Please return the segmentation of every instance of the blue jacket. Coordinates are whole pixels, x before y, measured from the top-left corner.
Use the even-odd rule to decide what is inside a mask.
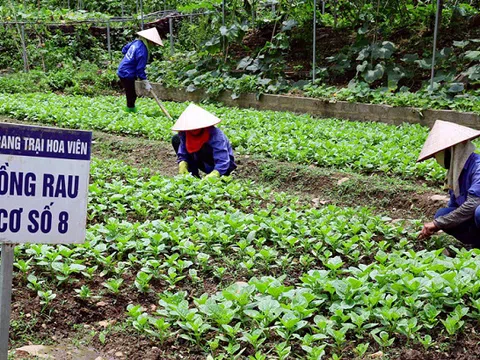
[[[459,207],[466,201],[469,194],[480,198],[480,154],[473,153],[468,159],[461,174],[459,179],[460,193],[459,198],[455,197],[455,196],[452,190],[450,190],[450,198],[449,207]]]
[[[219,129],[213,126],[209,128],[210,134],[210,138],[207,144],[212,148],[212,152],[214,163],[214,167],[204,162],[203,164],[207,174],[211,173],[213,170],[217,170],[222,175],[226,174],[229,170],[232,171],[238,166],[235,163],[232,147],[224,133]],[[186,136],[184,132],[179,132],[180,140],[180,144],[177,155],[178,159],[178,162],[185,161],[188,163],[190,168],[192,161],[198,162],[199,158],[196,153],[189,154],[186,149]]]
[[[123,47],[122,52],[125,55],[118,68],[117,75],[121,78],[129,78],[134,79],[138,78],[142,80],[148,79],[146,75],[145,70],[147,64],[148,56],[148,50],[146,46],[142,41],[137,39]]]

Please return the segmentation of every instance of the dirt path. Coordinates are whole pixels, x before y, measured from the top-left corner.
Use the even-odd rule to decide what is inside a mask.
[[[438,189],[432,188],[419,181],[404,180],[382,174],[365,175],[352,172],[279,161],[267,158],[244,155],[236,155],[236,159],[239,166],[234,174],[236,178],[252,180],[263,185],[271,186],[274,190],[287,192],[295,194],[307,201],[311,201],[313,206],[319,206],[331,204],[347,207],[366,206],[374,208],[376,213],[396,219],[420,219],[424,220],[432,218],[438,208],[446,204],[445,200],[431,200],[434,195],[441,196],[445,194]],[[103,159],[119,159],[132,166],[139,167],[147,167],[165,176],[173,176],[177,174],[177,167],[175,155],[171,145],[167,142],[115,135],[94,130],[93,143],[93,156]],[[38,125],[37,123],[26,121],[21,121],[0,116],[0,122],[6,122]]]
[[[374,207],[378,213],[389,216],[394,219],[424,219],[431,218],[437,209],[442,206],[443,202],[430,200],[433,195],[443,195],[439,191],[426,187],[421,183],[416,183],[387,176],[382,174],[376,175],[366,175],[292,163],[278,161],[270,159],[244,155],[237,157],[238,169],[233,175],[237,178],[246,179],[270,186],[276,190],[294,193],[318,206],[329,204],[352,207],[359,206],[365,206]],[[117,158],[130,165],[140,167],[147,167],[166,176],[173,176],[177,174],[177,167],[175,154],[171,146],[167,142],[149,140],[141,138],[118,136],[100,132],[94,132],[93,155],[102,159]]]

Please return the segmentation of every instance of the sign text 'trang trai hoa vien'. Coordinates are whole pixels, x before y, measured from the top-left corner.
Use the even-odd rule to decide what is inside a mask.
[[[85,235],[92,133],[87,131],[82,131],[0,123],[0,242],[17,243],[44,243],[57,244],[80,243],[84,241]]]

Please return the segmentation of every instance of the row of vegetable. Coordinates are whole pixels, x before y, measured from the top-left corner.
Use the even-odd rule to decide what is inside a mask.
[[[56,294],[69,294],[92,306],[101,299],[134,298],[125,310],[124,320],[131,329],[150,339],[159,346],[177,346],[214,359],[248,356],[252,359],[276,358],[320,359],[326,354],[335,358],[361,356],[381,349],[389,353],[395,347],[414,346],[428,349],[448,335],[452,337],[473,326],[480,316],[480,285],[476,280],[480,274],[477,252],[458,251],[456,258],[445,257],[441,250],[416,252],[415,234],[408,223],[401,226],[373,214],[366,208],[312,207],[293,196],[275,192],[252,183],[227,178],[200,180],[190,176],[166,178],[113,161],[94,160],[92,164],[87,238],[84,244],[75,246],[23,245],[16,247],[16,265],[19,283],[38,295],[43,311],[52,315],[59,304]]]
[[[377,172],[398,175],[405,178],[420,178],[440,182],[444,177],[444,170],[433,161],[418,164],[414,163],[427,134],[427,128],[416,125],[393,126],[379,123],[353,122],[331,119],[315,119],[308,115],[296,115],[291,113],[232,109],[208,104],[206,108],[224,120],[221,124],[237,153],[261,155],[284,161],[289,161],[343,169],[348,168],[367,173]],[[171,123],[158,109],[155,103],[149,99],[139,99],[139,114],[126,114],[123,110],[123,99],[116,97],[89,97],[34,93],[32,94],[0,94],[0,114],[57,126],[97,130],[128,135],[142,136],[152,139],[170,140],[171,134]],[[178,117],[188,104],[166,103],[166,107],[173,117]]]
[[[2,93],[19,93],[42,92],[48,93],[53,92],[61,92],[65,94],[93,96],[100,93],[105,94],[112,94],[119,91],[118,77],[116,74],[116,67],[111,66],[100,68],[94,64],[88,63],[83,63],[79,66],[75,66],[71,64],[64,64],[61,69],[57,69],[53,71],[45,72],[37,70],[33,70],[27,73],[16,73],[5,76],[0,76],[0,88]]]

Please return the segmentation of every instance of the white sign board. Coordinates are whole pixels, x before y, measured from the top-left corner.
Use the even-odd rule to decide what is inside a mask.
[[[47,243],[54,244],[83,243],[85,238],[92,133],[87,131],[68,130],[52,128],[0,123],[0,243]]]

